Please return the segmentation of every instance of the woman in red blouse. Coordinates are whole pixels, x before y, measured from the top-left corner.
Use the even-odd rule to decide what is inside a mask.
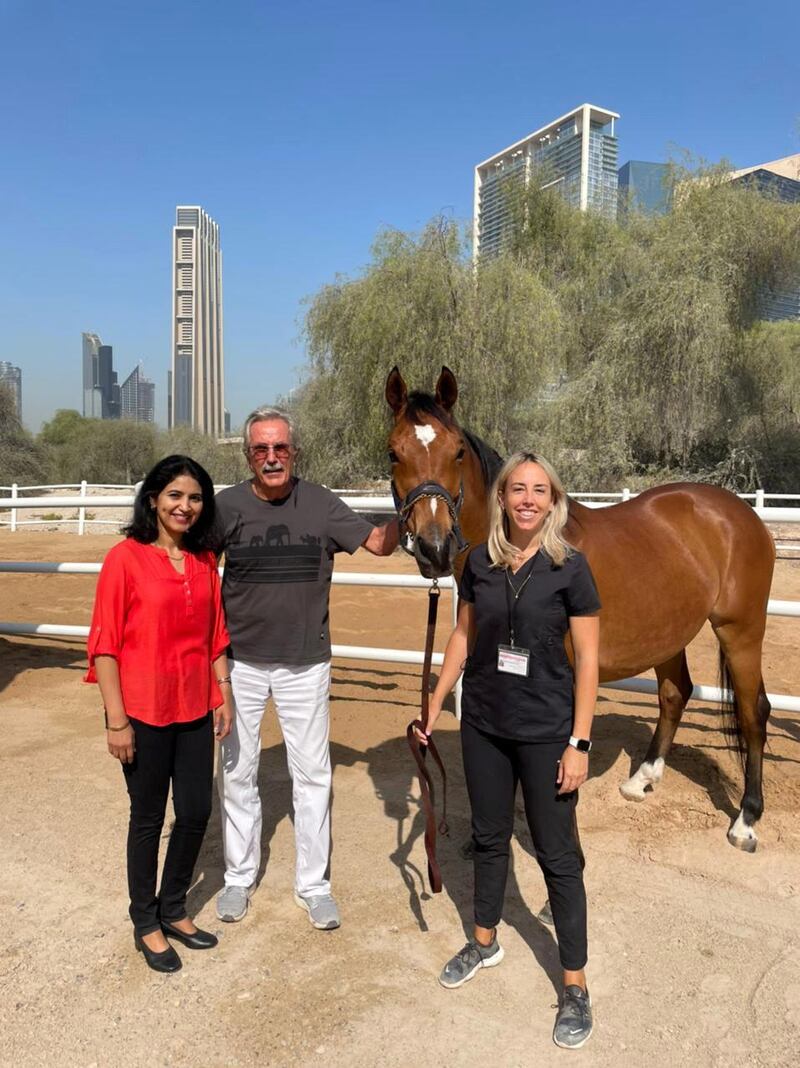
[[[131,804],[127,849],[128,879],[135,944],[154,971],[177,972],[182,962],[166,936],[194,949],[212,948],[217,942],[215,935],[199,930],[186,914],[186,897],[212,807],[213,739],[220,741],[231,732],[232,704],[226,654],[229,641],[223,614],[216,560],[212,547],[215,516],[213,483],[205,470],[189,457],[172,455],[159,462],[146,477],[137,495],[126,539],[108,552],[99,577],[88,645],[89,665],[87,681],[99,683],[105,709],[109,753],[122,763]],[[175,817],[157,894],[156,889],[159,845],[171,782]]]

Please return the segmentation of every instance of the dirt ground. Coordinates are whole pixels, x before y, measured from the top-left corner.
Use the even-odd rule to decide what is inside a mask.
[[[461,946],[470,915],[471,865],[460,851],[469,834],[455,719],[442,725],[440,745],[450,773],[451,836],[440,846],[445,891],[434,898],[426,890],[419,793],[403,734],[418,705],[419,669],[361,662],[334,662],[331,750],[335,769],[333,881],[344,920],[339,932],[316,932],[292,902],[294,856],[288,772],[273,715],[265,717],[260,783],[265,805],[262,878],[245,922],[223,926],[214,916],[214,898],[223,880],[217,800],[189,902],[198,923],[220,935],[219,949],[201,954],[180,948],[184,969],[174,977],[152,974],[134,950],[127,912],[124,859],[127,800],[119,767],[106,753],[98,691],[80,682],[86,664],[81,642],[0,636],[0,914],[0,1064],[19,1066],[262,1066],[551,1065],[573,1057],[593,1065],[786,1065],[800,1038],[800,982],[795,969],[800,940],[800,717],[774,712],[765,764],[766,809],[756,855],[732,850],[724,837],[741,795],[741,777],[712,709],[693,704],[686,715],[662,783],[643,805],[624,802],[617,788],[645,751],[657,714],[653,699],[601,690],[590,780],[583,789],[579,808],[590,910],[590,983],[596,1015],[595,1035],[581,1053],[560,1052],[550,1042],[559,966],[552,932],[533,919],[546,895],[520,811],[501,935],[507,958],[462,989],[447,992],[435,982],[442,963]],[[338,643],[420,648],[424,628],[425,592],[339,587],[333,594],[333,634]],[[88,623],[95,578],[84,576],[2,574],[0,578],[0,620]],[[0,559],[99,561],[112,543],[110,536],[1,531]],[[768,624],[764,671],[769,691],[800,694],[797,621],[772,618]],[[695,681],[715,683],[714,646],[705,632],[689,651]],[[773,596],[800,599],[800,562],[779,561]],[[341,566],[366,571],[412,569],[401,555],[382,562],[361,553]]]

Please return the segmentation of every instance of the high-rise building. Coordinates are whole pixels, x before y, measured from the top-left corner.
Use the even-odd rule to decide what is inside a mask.
[[[737,184],[744,184],[766,195],[787,203],[800,203],[800,153],[733,172],[730,180]],[[800,278],[786,279],[773,288],[764,287],[758,296],[758,317],[766,321],[800,320]]]
[[[474,256],[499,253],[502,249],[513,227],[513,214],[508,201],[509,193],[519,181],[527,184],[538,172],[545,184],[557,188],[567,202],[581,210],[594,210],[612,218],[617,216],[617,140],[614,127],[619,114],[588,104],[584,104],[487,159],[475,168],[473,234]]]
[[[102,418],[102,394],[99,388],[98,355],[102,342],[98,335],[91,333],[82,333],[82,352],[83,416],[89,418]]]
[[[171,378],[171,400],[168,421],[170,426],[189,425],[205,433],[218,436],[224,432],[224,378],[222,288],[222,261],[218,226],[200,206],[177,206],[176,223],[173,229],[173,300]]]
[[[667,164],[629,160],[619,171],[620,203],[623,209],[632,208],[646,213],[663,214],[670,210],[672,195],[669,186],[669,168]],[[725,178],[733,184],[742,185],[784,202],[800,203],[800,153],[730,172]],[[800,279],[785,279],[773,289],[764,287],[758,296],[757,317],[765,321],[800,320]],[[680,197],[680,186],[676,193]]]
[[[120,414],[120,400],[117,374],[113,369],[113,346],[104,345],[98,335],[91,333],[82,333],[83,408],[83,416],[89,418],[117,419]]]
[[[113,347],[108,345],[99,345],[97,359],[98,383],[102,399],[102,419],[118,419],[120,415],[120,388],[118,384],[118,376],[113,367]]]
[[[624,214],[630,211],[638,211],[647,214],[665,214],[670,206],[671,191],[669,187],[669,168],[667,164],[630,160],[620,168],[618,174],[620,211]]]
[[[6,361],[0,361],[0,381],[9,391],[14,398],[17,418],[21,423],[22,419],[22,373],[21,369]]]
[[[120,386],[121,419],[141,422],[154,423],[155,384],[144,376],[142,366],[140,362]]]

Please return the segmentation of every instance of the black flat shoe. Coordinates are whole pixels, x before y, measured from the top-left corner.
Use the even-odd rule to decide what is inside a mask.
[[[198,929],[192,934],[187,934],[166,921],[161,920],[162,931],[167,937],[178,941],[188,948],[200,950],[214,948],[218,943],[218,938],[209,932]]]
[[[158,952],[151,949],[144,943],[138,933],[134,932],[134,941],[136,949],[143,954],[147,964],[152,970],[163,973],[173,973],[179,971],[182,966],[181,960],[174,948],[170,946],[167,950]]]

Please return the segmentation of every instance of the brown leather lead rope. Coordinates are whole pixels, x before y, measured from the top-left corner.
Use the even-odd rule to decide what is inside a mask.
[[[441,875],[436,856],[437,823],[435,809],[435,793],[433,780],[425,762],[428,750],[438,767],[442,778],[442,818],[438,825],[438,832],[444,836],[449,834],[446,816],[446,804],[447,780],[445,768],[433,738],[429,738],[427,746],[421,745],[414,732],[415,727],[425,732],[428,723],[429,707],[429,689],[434,638],[440,592],[435,579],[429,591],[427,630],[421,687],[421,717],[408,725],[406,734],[408,743],[418,768],[422,803],[425,815],[425,833],[424,838],[427,857],[429,882],[433,893],[441,893],[442,885]]]

